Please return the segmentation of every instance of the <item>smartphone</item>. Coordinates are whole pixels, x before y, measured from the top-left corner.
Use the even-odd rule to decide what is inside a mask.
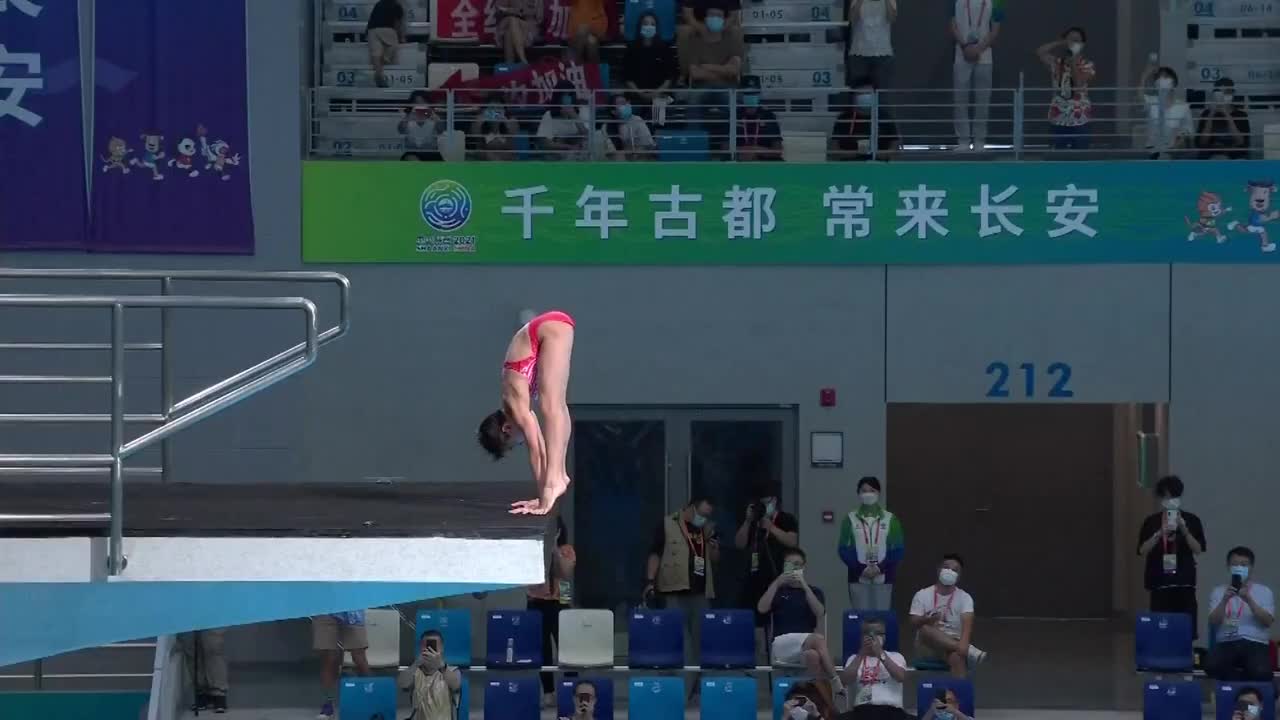
[[[1232,574],[1231,579],[1231,587],[1238,591],[1242,588],[1243,584],[1243,580],[1241,576],[1237,574]]]
[[[433,639],[434,640],[428,640],[427,644],[427,648],[434,652],[439,653],[440,649],[438,641]]]

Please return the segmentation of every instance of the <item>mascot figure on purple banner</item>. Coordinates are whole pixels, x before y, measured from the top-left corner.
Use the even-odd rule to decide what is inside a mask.
[[[141,158],[135,158],[130,161],[131,165],[150,169],[153,174],[153,180],[159,181],[165,178],[160,171],[161,161],[167,156],[163,149],[164,136],[159,134],[144,134],[140,136],[143,142],[143,153]]]
[[[177,156],[168,160],[168,167],[175,168],[181,172],[187,173],[188,177],[196,177],[200,174],[195,165],[197,148],[194,140],[188,137],[182,139],[176,146],[177,152]]]
[[[207,140],[207,128],[200,124],[197,128],[197,133],[201,147],[201,152],[206,161],[205,171],[213,170],[224,181],[230,178],[229,166],[240,166],[241,156],[237,153],[232,155],[229,143],[222,139],[218,139],[211,142]]]
[[[123,174],[130,174],[127,156],[134,151],[128,147],[124,139],[117,137],[112,137],[108,139],[107,156],[99,156],[103,163],[102,172],[107,173],[113,170],[118,170]]]

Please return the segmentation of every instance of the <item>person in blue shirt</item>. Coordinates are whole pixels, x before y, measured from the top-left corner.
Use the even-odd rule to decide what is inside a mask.
[[[826,610],[823,590],[808,583],[804,575],[806,556],[801,548],[788,548],[783,557],[783,571],[769,586],[757,604],[757,611],[767,615],[772,637],[771,652],[774,665],[788,666],[803,665],[816,677],[830,681],[837,708],[843,710],[847,708],[847,698],[843,684],[832,658],[825,637],[819,631],[824,625]]]

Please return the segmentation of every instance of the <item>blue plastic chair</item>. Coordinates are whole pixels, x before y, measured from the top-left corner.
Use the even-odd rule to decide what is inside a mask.
[[[573,693],[579,682],[586,681],[591,683],[595,690],[597,699],[594,720],[614,720],[614,697],[612,679],[605,677],[579,677],[571,679],[562,680],[559,684],[557,692],[557,703],[558,717],[572,717],[576,711]]]
[[[707,677],[702,680],[701,685],[700,716],[701,720],[757,720],[757,683],[754,678],[742,677]]]
[[[918,717],[923,718],[933,704],[939,692],[948,689],[954,691],[959,701],[961,711],[970,717],[976,717],[974,689],[971,680],[965,679],[948,677],[944,678],[931,678],[923,679],[919,684],[917,690],[917,707]]]
[[[652,610],[648,609],[636,609],[631,612],[629,622],[629,641],[628,664],[633,668],[663,669],[684,667],[684,613],[677,609]]]
[[[1201,716],[1201,692],[1198,683],[1189,681],[1167,682],[1150,681],[1145,683],[1143,694],[1143,720],[1199,720]]]
[[[1192,644],[1192,619],[1190,615],[1163,613],[1142,613],[1137,616],[1135,629],[1136,663],[1138,671],[1190,672],[1194,665],[1194,654]]]
[[[611,71],[609,63],[598,63],[598,70],[600,78],[601,88],[606,91],[612,88],[611,81]]]
[[[396,720],[396,711],[397,691],[395,677],[365,677],[363,678],[345,678],[340,682],[338,702],[338,707],[341,717],[352,720]]]
[[[483,717],[487,720],[540,720],[540,683],[538,677],[534,676],[488,681],[485,689]]]
[[[1263,703],[1262,718],[1274,718],[1276,705],[1275,688],[1271,683],[1263,682],[1228,682],[1218,684],[1215,689],[1215,720],[1230,720],[1234,708],[1236,695],[1244,688],[1251,688],[1257,690],[1262,697]]]
[[[468,673],[463,670],[459,694],[459,701],[456,716],[456,720],[470,720],[470,705],[469,701],[470,689],[470,679]]]
[[[676,18],[677,9],[675,0],[626,0],[624,11],[624,26],[623,30],[625,39],[632,42],[637,36],[640,16],[647,11],[651,11],[656,15],[658,23],[658,36],[668,42],[672,42],[675,34]]]
[[[861,627],[864,619],[874,619],[884,621],[886,630],[885,651],[900,652],[899,635],[899,627],[896,613],[889,611],[879,611],[849,610],[844,614],[842,631],[843,649],[843,658],[845,662],[859,651],[861,644]]]
[[[503,610],[488,612],[486,631],[486,666],[494,668],[538,667],[543,664],[542,645],[542,617],[538,611]]]
[[[663,161],[707,161],[710,156],[710,142],[708,132],[700,130],[665,130],[657,136],[658,153],[659,159]]]
[[[701,620],[700,666],[704,668],[730,669],[737,668],[753,668],[755,664],[755,621],[754,612],[750,610],[715,609],[704,611]]]
[[[685,720],[685,681],[679,677],[635,677],[629,683],[628,717],[646,720]]]
[[[470,611],[463,609],[451,609],[449,610],[423,610],[418,613],[415,624],[415,643],[419,643],[423,633],[429,630],[437,630],[444,638],[445,663],[465,668],[472,664],[472,655],[471,616]],[[415,644],[415,655],[419,645]]]

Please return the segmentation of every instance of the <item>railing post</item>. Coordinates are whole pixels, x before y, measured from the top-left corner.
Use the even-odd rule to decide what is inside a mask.
[[[736,89],[730,88],[729,91],[728,114],[728,143],[730,160],[737,160],[736,146],[737,134],[736,135],[737,128],[736,124],[737,118],[737,103],[738,97]]]
[[[1023,73],[1019,73],[1019,85],[1015,91],[1014,102],[1014,143],[1015,159],[1021,160],[1024,148],[1025,130],[1025,77]]]
[[[162,307],[160,311],[161,315],[160,340],[160,380],[161,402],[160,414],[166,423],[170,418],[173,404],[172,369],[172,358],[167,348],[171,337],[171,323],[172,319],[170,308]],[[168,439],[161,442],[160,453],[161,482],[170,482],[171,446]],[[172,294],[173,279],[165,276],[161,282],[161,294],[166,297]]]
[[[118,302],[112,306],[111,357],[111,378],[112,382],[111,405],[111,453],[112,458],[110,487],[111,499],[110,510],[111,514],[108,567],[108,575],[120,575],[124,569],[123,538],[123,464],[121,452],[125,442],[125,429],[124,425],[125,346],[124,305]]]
[[[44,676],[43,659],[36,659],[33,663],[33,667],[32,674],[34,690],[43,690],[44,684]]]
[[[455,94],[453,89],[446,89],[446,129],[451,132],[454,128],[455,116]]]
[[[874,101],[872,109],[872,118],[870,138],[871,161],[877,160],[878,149],[880,112],[880,96],[881,90],[876,88],[873,95]],[[856,102],[856,98],[852,98]]]

